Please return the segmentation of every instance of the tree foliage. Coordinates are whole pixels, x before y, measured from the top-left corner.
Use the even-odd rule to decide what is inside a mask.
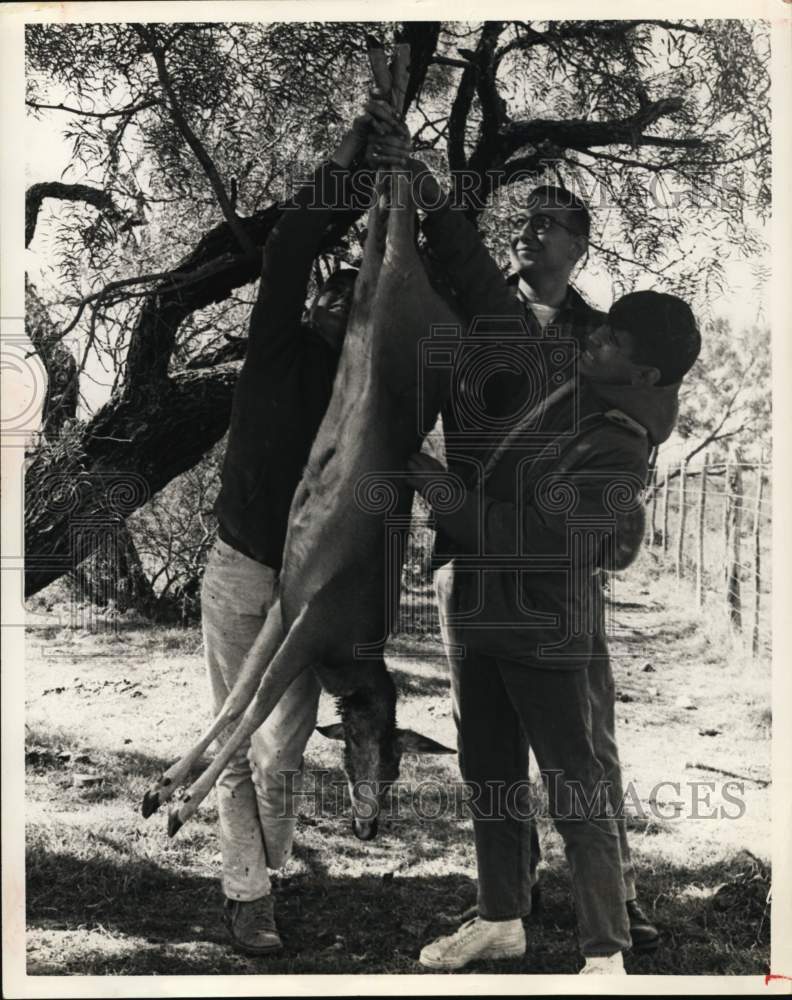
[[[448,176],[464,170],[467,179],[457,194],[474,218],[496,194],[501,199],[483,219],[497,249],[507,194],[539,179],[560,180],[589,198],[596,218],[591,266],[609,270],[618,289],[649,280],[657,286],[710,298],[722,287],[724,246],[755,254],[761,243],[757,225],[769,211],[768,35],[759,21],[638,21],[333,23],[35,24],[26,29],[27,102],[30,115],[44,115],[72,146],[72,163],[64,176],[30,188],[26,206],[26,235],[34,251],[39,241],[53,250],[54,287],[37,291],[54,327],[76,344],[72,382],[80,387],[99,364],[114,378],[113,396],[76,426],[81,473],[143,477],[154,494],[191,467],[224,435],[263,243],[295,181],[330,150],[356,112],[368,86],[365,33],[372,30],[387,43],[399,33],[413,48],[408,120],[418,151]],[[29,592],[52,580],[64,557],[69,517],[90,516],[102,504],[83,490],[67,512],[46,510],[52,463],[34,458],[28,474],[27,552],[42,569],[28,571]],[[357,252],[354,231],[345,250],[338,241],[356,217],[351,213],[328,233],[320,260]]]
[[[728,320],[720,317],[707,324],[702,333],[702,355],[684,382],[684,405],[676,429],[685,442],[685,455],[689,458],[707,448],[715,458],[724,458],[733,446],[740,445],[746,460],[758,461],[763,451],[770,451],[772,425],[770,351],[770,331],[766,326],[757,325],[736,330]]]

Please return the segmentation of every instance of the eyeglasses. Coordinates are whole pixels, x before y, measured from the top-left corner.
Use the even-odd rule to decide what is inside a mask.
[[[578,236],[582,235],[554,218],[541,212],[526,219],[523,217],[513,220],[513,225],[514,229],[523,229],[527,222],[533,233],[538,236],[547,232],[555,225],[567,231],[573,236]]]

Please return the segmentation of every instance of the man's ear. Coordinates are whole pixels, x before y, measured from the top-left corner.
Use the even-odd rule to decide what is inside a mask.
[[[574,249],[574,262],[577,263],[584,257],[588,249],[588,241],[583,234],[576,234],[571,243],[571,247]]]
[[[402,729],[398,728],[396,732],[399,749],[403,753],[430,754],[456,754],[456,750],[445,746],[434,740],[410,729]]]
[[[657,384],[661,377],[661,373],[658,368],[651,366],[642,366],[636,370],[635,376],[632,383],[636,385],[651,386]]]
[[[336,722],[328,725],[318,726],[315,727],[317,732],[330,739],[343,740],[345,737],[344,726],[342,722]]]

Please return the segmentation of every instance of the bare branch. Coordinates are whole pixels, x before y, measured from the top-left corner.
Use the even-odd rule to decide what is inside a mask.
[[[466,167],[466,159],[465,144],[467,120],[475,94],[476,86],[476,66],[470,62],[466,67],[460,79],[450,112],[448,120],[448,141],[447,145],[449,166],[452,171],[463,171]]]
[[[427,72],[437,48],[441,27],[441,21],[408,21],[402,23],[399,33],[399,39],[410,45],[410,62],[407,86],[405,92],[404,107],[405,111],[415,99],[420,95]]]
[[[214,192],[222,212],[242,250],[249,255],[255,255],[255,248],[245,232],[226,192],[218,172],[210,156],[188,123],[176,97],[165,61],[164,52],[152,27],[138,24],[133,27],[147,44],[156,66],[160,83],[166,96],[168,105],[174,122],[206,174]]]
[[[72,201],[82,201],[111,216],[116,219],[122,219],[122,214],[116,207],[110,195],[102,189],[83,184],[70,184],[54,181],[36,183],[27,190],[25,200],[25,246],[28,247],[34,236],[41,204],[46,197]]]
[[[27,106],[35,110],[56,110],[91,118],[102,119],[124,116],[131,116],[140,111],[160,104],[159,99],[149,99],[138,104],[116,110],[110,110],[103,112],[96,112],[68,106],[61,103],[57,104],[44,104],[29,100],[25,102]]]
[[[490,193],[490,182],[486,171],[494,165],[499,165],[500,129],[508,123],[506,104],[497,89],[495,53],[497,42],[507,23],[500,21],[487,21],[484,25],[474,52],[469,54],[470,65],[462,75],[449,119],[449,164],[452,170],[468,167],[478,172],[481,179],[478,194],[485,197]],[[474,94],[478,97],[482,115],[480,133],[469,163],[465,161],[465,132]],[[463,55],[468,55],[467,50],[461,50]]]
[[[448,66],[456,68],[467,69],[471,64],[466,60],[453,58],[440,55],[435,55],[431,60],[431,64]]]
[[[654,124],[661,118],[677,113],[683,105],[680,98],[665,98],[650,103],[628,118],[605,121],[593,121],[585,119],[554,120],[536,119],[526,122],[514,122],[501,129],[504,147],[509,152],[514,152],[526,145],[535,145],[543,141],[549,141],[560,147],[586,152],[590,147],[618,145],[652,145],[679,148],[696,148],[704,145],[704,140],[697,137],[675,139],[643,135],[644,129]]]

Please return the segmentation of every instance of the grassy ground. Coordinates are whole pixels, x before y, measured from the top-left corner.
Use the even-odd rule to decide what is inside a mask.
[[[279,922],[288,947],[282,957],[253,961],[227,950],[220,921],[219,860],[213,800],[171,841],[159,815],[145,822],[137,809],[149,779],[202,728],[207,714],[199,630],[146,629],[130,623],[106,634],[67,630],[52,613],[38,615],[28,633],[27,706],[28,972],[34,974],[415,973],[420,946],[453,926],[453,918],[475,899],[475,868],[468,820],[445,807],[456,799],[456,758],[406,758],[396,812],[371,845],[353,839],[344,805],[339,744],[313,736],[307,754],[309,792],[326,772],[320,795],[303,798],[293,859],[275,878]],[[663,947],[653,956],[626,956],[628,972],[661,974],[762,974],[769,962],[769,787],[770,696],[768,663],[750,661],[731,643],[715,609],[697,613],[686,591],[658,573],[651,551],[612,588],[612,645],[619,700],[619,734],[625,780],[633,783],[631,833],[642,901],[663,933]],[[559,837],[543,822],[542,909],[527,919],[528,950],[524,960],[475,965],[470,972],[573,973],[580,967],[569,883]],[[453,743],[446,670],[436,642],[402,637],[393,642],[390,662],[400,690],[400,723]],[[744,777],[742,790],[725,786],[729,772]],[[334,718],[333,705],[322,701],[320,723]]]

